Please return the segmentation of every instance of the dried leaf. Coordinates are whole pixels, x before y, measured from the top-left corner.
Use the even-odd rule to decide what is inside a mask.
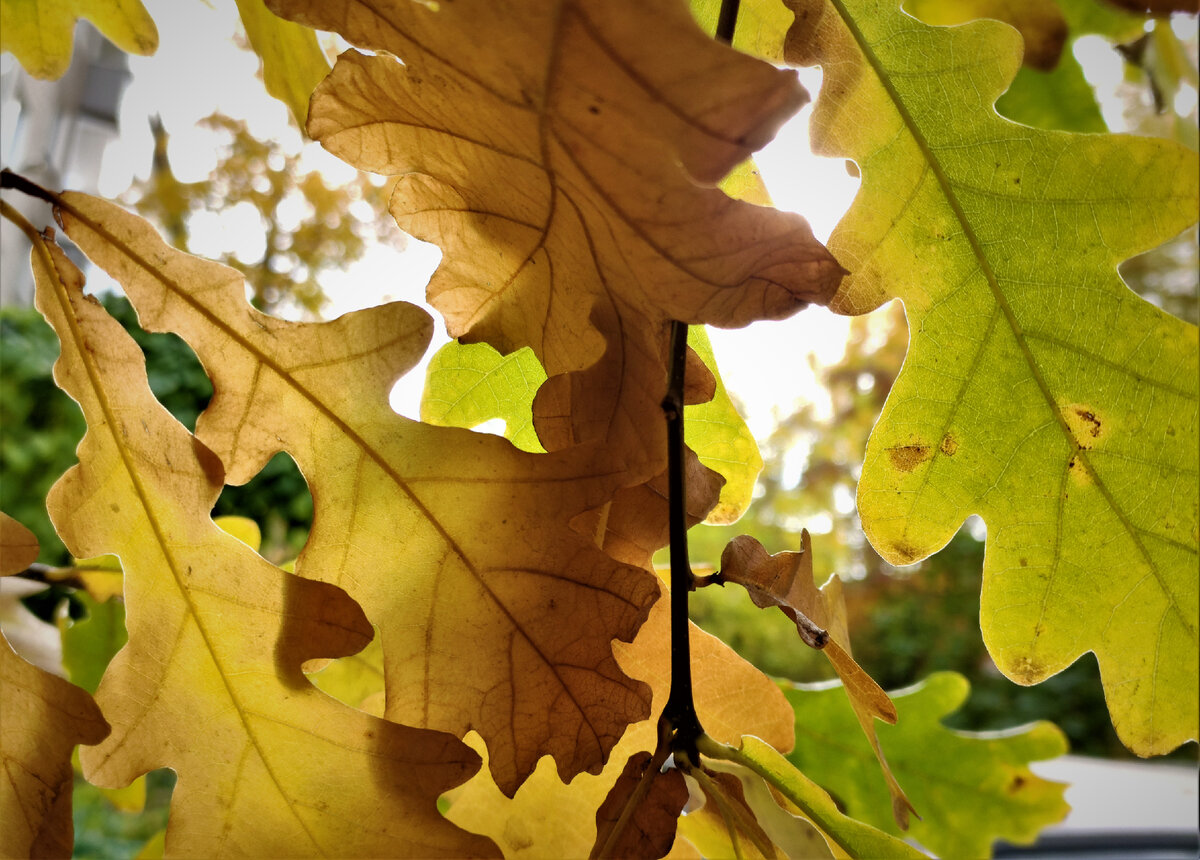
[[[596,839],[595,811],[612,787],[628,758],[638,751],[653,751],[657,744],[656,719],[666,701],[670,687],[669,652],[669,606],[665,597],[659,600],[633,643],[616,646],[620,666],[630,675],[651,685],[654,691],[653,718],[630,727],[601,775],[581,775],[564,785],[548,762],[543,762],[512,799],[504,796],[485,772],[466,783],[447,815],[452,821],[473,832],[485,833],[496,841],[510,860],[531,860],[545,856],[549,845],[560,857],[586,857]],[[697,712],[707,733],[719,739],[733,741],[745,730],[781,749],[791,749],[794,718],[774,683],[721,642],[692,625],[691,646]]]
[[[10,575],[23,571],[36,561],[40,551],[36,536],[22,524],[5,513],[0,512],[0,576]]]
[[[785,857],[812,857],[824,855],[813,851],[800,854],[781,854],[759,822],[755,812],[747,802],[742,781],[732,773],[710,770],[693,770],[690,775],[697,780],[705,801],[704,806],[697,810],[690,811],[680,823],[679,831],[701,850],[705,856],[716,858],[733,856],[772,859]],[[825,848],[824,840],[816,831],[809,828],[817,840],[814,847]]]
[[[109,726],[90,695],[83,690],[21,659],[0,633],[0,762],[5,776],[0,781],[0,855],[7,857],[67,857],[73,853],[73,828],[71,802],[74,771],[71,762],[72,751],[78,743],[96,744],[109,733]],[[0,549],[5,559],[0,564],[0,577],[23,571],[38,555],[38,543],[30,531],[6,514],[0,513]]]
[[[808,531],[803,530],[801,552],[783,552],[770,556],[758,541],[745,534],[730,542],[722,554],[721,573],[726,580],[744,586],[758,607],[776,606],[795,622],[801,637],[810,646],[823,650],[840,677],[862,729],[874,748],[892,797],[893,816],[902,828],[907,827],[909,814],[913,809],[890,769],[879,745],[873,720],[896,723],[896,710],[888,696],[852,657],[840,581],[835,575],[820,589],[816,587],[813,571],[811,541]]]
[[[647,750],[631,755],[624,769],[596,812],[597,837],[591,857],[639,858],[654,860],[664,857],[670,850],[675,840],[677,820],[688,800],[689,792],[682,773],[674,767],[662,771],[658,757]]]
[[[612,655],[612,639],[632,639],[658,593],[650,573],[615,563],[569,525],[572,517],[607,500],[625,476],[592,448],[533,456],[494,436],[414,423],[393,413],[386,397],[395,377],[417,362],[431,335],[429,317],[413,306],[397,303],[350,314],[321,325],[288,323],[259,313],[246,304],[241,276],[232,270],[170,249],[143,220],[93,198],[69,193],[59,207],[70,237],[122,284],[148,330],[174,330],[192,345],[213,378],[215,397],[197,424],[197,435],[225,462],[230,483],[245,483],[280,449],[288,451],[309,481],[316,508],[312,533],[295,571],[345,587],[382,633],[390,720],[464,735],[473,728],[486,739],[495,780],[511,794],[545,753],[554,757],[564,780],[584,771],[598,772],[627,725],[648,716],[650,690],[622,674]]]
[[[69,471],[52,489],[47,506],[67,548],[80,557],[112,552],[123,559],[129,641],[107,669],[96,697],[115,730],[102,745],[82,750],[81,761],[87,780],[106,787],[121,787],[152,768],[168,766],[178,772],[168,837],[170,852],[208,857],[297,855],[441,856],[494,855],[492,843],[452,827],[436,810],[437,795],[465,779],[478,765],[477,757],[450,735],[399,726],[350,710],[310,686],[299,670],[304,659],[353,653],[368,642],[372,631],[361,611],[339,588],[282,573],[208,518],[222,486],[221,463],[152,398],[140,349],[98,303],[82,294],[83,277],[57,246],[42,240],[33,249],[38,306],[61,338],[62,352],[54,373],[62,388],[79,402],[90,427],[79,447],[80,465]],[[195,731],[204,731],[205,744],[192,743]]]
[[[809,301],[825,301],[842,274],[800,217],[742,203],[693,182],[714,183],[772,137],[780,124],[807,99],[794,76],[713,42],[695,25],[681,2],[574,0],[529,5],[517,3],[394,4],[383,10],[357,0],[272,0],[279,13],[319,29],[332,29],[376,56],[346,52],[314,96],[308,131],[329,150],[364,169],[401,176],[390,206],[403,230],[441,246],[445,257],[429,285],[429,301],[445,316],[449,333],[466,341],[487,341],[504,354],[528,345],[551,377],[592,366],[608,346],[623,368],[610,389],[592,396],[616,450],[639,451],[647,461],[643,481],[662,469],[658,404],[664,391],[667,320],[732,326],[789,315]],[[669,38],[646,40],[645,33],[669,34]]]

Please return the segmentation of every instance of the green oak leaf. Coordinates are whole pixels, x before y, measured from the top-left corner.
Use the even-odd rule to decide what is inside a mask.
[[[504,436],[524,451],[543,452],[532,425],[532,402],[539,388],[547,376],[529,347],[504,356],[487,344],[461,344],[454,340],[441,348],[429,362],[421,404],[421,420],[434,425],[472,428],[496,418],[505,421]],[[758,447],[725,388],[716,367],[716,360],[704,326],[689,326],[688,344],[715,376],[716,392],[709,402],[688,406],[685,411],[685,439],[703,464],[726,478],[717,506],[708,514],[707,523],[731,523],[742,515],[751,501],[754,485],[763,464]]]
[[[532,425],[532,404],[538,389],[548,377],[532,350],[526,346],[505,356],[486,343],[466,344],[452,341],[438,350],[428,364],[420,408],[421,421],[431,424],[472,429],[490,420],[499,419],[505,422],[504,436],[523,451],[538,453],[545,452]]]
[[[891,797],[879,773],[874,752],[858,728],[857,720],[839,684],[817,688],[786,684],[783,691],[796,712],[796,747],[786,758],[834,795],[847,815],[896,835],[908,835],[941,857],[988,857],[997,837],[1019,845],[1033,842],[1041,829],[1064,818],[1069,808],[1062,796],[1066,786],[1039,778],[1028,769],[1028,762],[1056,757],[1067,752],[1066,736],[1050,722],[1040,722],[1007,732],[973,734],[944,728],[940,720],[963,705],[969,693],[969,681],[954,672],[935,673],[914,687],[891,693],[899,715],[896,725],[877,724],[878,737],[896,778],[902,783],[921,818],[912,820],[907,834],[902,833],[891,816]]]
[[[123,602],[113,596],[100,602],[81,589],[74,597],[87,608],[87,617],[67,625],[61,624],[63,664],[71,681],[94,695],[105,670],[113,657],[128,640]]]
[[[909,565],[942,547],[971,513],[989,525],[980,620],[985,642],[999,669],[1021,684],[1037,684],[1091,649],[1098,657],[1111,717],[1122,741],[1140,755],[1162,754],[1197,736],[1197,545],[1200,540],[1200,432],[1197,328],[1159,311],[1126,288],[1116,264],[1176,235],[1196,220],[1199,189],[1196,153],[1164,140],[1046,131],[1006,122],[992,108],[1021,63],[1018,33],[997,21],[933,28],[903,13],[893,0],[790,0],[801,22],[788,36],[791,61],[825,66],[826,77],[811,129],[816,152],[855,159],[863,174],[862,190],[828,245],[851,272],[830,306],[843,313],[866,313],[894,296],[903,299],[911,333],[909,354],[868,444],[858,495],[859,512],[871,543],[889,562]]]
[[[956,0],[907,0],[904,9],[929,24],[954,25],[978,18],[992,17],[1022,29],[1028,25],[1031,18],[1036,22],[1057,19],[1060,23],[1059,45],[1061,50],[1051,63],[1030,64],[1030,36],[1026,36],[1025,61],[1007,90],[996,102],[996,109],[1002,115],[1017,122],[1041,128],[1100,133],[1108,130],[1093,91],[1071,49],[1074,40],[1086,34],[1100,34],[1116,42],[1131,41],[1143,32],[1144,17],[1088,0],[1025,0],[1015,3],[1010,0],[977,0],[969,4]]]
[[[142,55],[152,55],[158,47],[158,32],[153,20],[139,0],[0,0],[0,50],[12,53],[31,76],[42,79],[58,79],[66,72],[71,62],[75,25],[78,18],[85,18],[116,46],[127,52]]]

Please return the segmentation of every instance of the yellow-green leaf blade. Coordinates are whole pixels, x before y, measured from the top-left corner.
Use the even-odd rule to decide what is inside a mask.
[[[140,0],[0,0],[0,50],[11,52],[31,76],[44,79],[57,79],[65,73],[71,61],[75,23],[81,17],[90,21],[106,37],[124,51],[141,55],[153,54],[158,44],[157,28]]]
[[[1043,722],[1002,733],[972,734],[945,728],[940,721],[961,706],[970,690],[967,680],[952,673],[934,674],[915,687],[892,693],[899,717],[895,724],[878,726],[879,740],[893,769],[922,817],[911,822],[907,835],[942,857],[987,857],[997,837],[1022,845],[1033,841],[1041,829],[1062,819],[1068,808],[1062,796],[1065,786],[1038,778],[1028,769],[1028,762],[1056,757],[1068,751],[1064,736],[1053,724]],[[876,767],[872,748],[856,731],[856,717],[839,688],[811,689],[785,685],[785,694],[796,710],[797,745],[787,759],[838,797],[848,815],[898,836],[902,834],[891,817],[889,794],[872,772]]]
[[[504,436],[520,449],[529,452],[544,452],[533,426],[532,404],[538,388],[548,377],[531,349],[524,348],[504,356],[485,343],[465,344],[453,341],[440,348],[429,362],[421,402],[421,420],[431,424],[471,429],[492,419],[502,419],[505,424]]]
[[[1198,194],[1196,154],[1166,141],[1110,135],[1079,135],[1033,129],[1006,122],[991,107],[1017,69],[1021,48],[1015,31],[989,20],[952,28],[928,27],[886,1],[801,4],[814,29],[793,31],[792,58],[826,65],[826,92],[813,120],[817,149],[857,160],[865,181],[855,205],[830,240],[835,254],[853,271],[832,304],[843,312],[863,313],[891,296],[903,297],[912,332],[909,356],[867,447],[858,505],[871,542],[893,563],[910,563],[941,547],[970,513],[981,514],[990,530],[983,594],[982,628],[990,651],[1006,675],[1028,685],[1059,671],[1088,649],[1097,653],[1115,726],[1125,743],[1141,754],[1163,753],[1197,735],[1197,586],[1198,494],[1197,381],[1197,339],[1196,329],[1157,310],[1128,290],[1116,274],[1117,262],[1170,238],[1195,220]]]
[[[309,99],[319,83],[328,74],[330,67],[318,44],[313,30],[278,17],[268,10],[262,0],[236,0],[240,16],[251,45],[262,61],[264,83],[268,92],[288,106],[299,127],[304,130],[307,118]]]
[[[421,405],[421,419],[432,424],[471,428],[497,417],[505,422],[505,437],[523,450],[534,452],[543,450],[533,427],[533,401],[547,374],[528,347],[503,357],[487,344],[463,344],[452,342],[442,347],[429,363]],[[758,447],[721,380],[708,336],[702,326],[691,326],[688,335],[689,345],[713,374],[717,386],[711,400],[685,408],[685,439],[702,464],[719,473],[725,479],[717,506],[708,514],[707,523],[729,523],[737,519],[748,507],[762,462]]]

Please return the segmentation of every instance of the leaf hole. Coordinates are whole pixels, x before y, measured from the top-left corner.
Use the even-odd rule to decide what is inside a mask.
[[[242,516],[255,521],[262,531],[262,545],[259,551],[263,557],[275,564],[281,564],[298,556],[306,541],[311,527],[313,515],[313,499],[307,483],[292,458],[284,452],[278,452],[256,476],[242,486],[225,486],[213,509],[213,516]]]

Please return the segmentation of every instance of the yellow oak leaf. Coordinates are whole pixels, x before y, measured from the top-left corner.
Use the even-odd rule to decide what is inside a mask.
[[[361,610],[338,588],[282,572],[212,522],[209,515],[223,484],[219,460],[152,398],[140,349],[98,303],[82,294],[83,277],[56,244],[35,236],[34,261],[38,307],[57,332],[63,347],[54,378],[80,405],[90,427],[78,449],[80,462],[53,487],[47,506],[64,543],[77,557],[112,552],[123,560],[129,641],[108,667],[95,698],[114,727],[106,742],[81,751],[85,778],[104,787],[121,787],[154,767],[172,767],[178,775],[167,837],[167,853],[195,856],[495,856],[493,844],[450,825],[437,811],[436,798],[478,768],[478,757],[451,735],[391,724],[347,708],[309,685],[299,669],[304,659],[352,654],[370,641],[371,629]]]
[[[6,639],[0,634],[0,763],[4,776],[0,780],[0,857],[69,857],[73,849],[73,829],[71,805],[74,772],[70,756],[77,743],[95,744],[103,740],[110,730],[94,700],[84,690],[25,661],[14,652]],[[17,521],[0,511],[0,577],[20,572],[36,559],[39,549],[35,535]]]
[[[314,526],[295,572],[343,586],[381,630],[387,686],[386,716],[399,722],[463,735],[476,729],[488,745],[493,776],[512,793],[543,755],[552,754],[565,780],[582,771],[598,772],[627,725],[649,716],[649,689],[623,675],[612,655],[613,639],[631,640],[659,592],[651,573],[615,562],[569,525],[574,516],[602,504],[625,479],[620,469],[589,447],[541,455],[521,452],[499,437],[419,424],[395,415],[386,398],[394,379],[418,361],[430,338],[430,318],[414,306],[398,302],[318,324],[293,324],[257,313],[246,302],[240,273],[168,248],[145,221],[97,199],[70,193],[59,200],[58,214],[72,239],[122,284],[147,330],[177,332],[194,348],[213,379],[215,397],[197,424],[197,435],[225,464],[231,484],[247,482],[279,450],[287,450],[309,481],[315,504]]]
[[[608,349],[621,370],[604,390],[589,396],[607,431],[620,433],[618,449],[640,448],[650,465],[642,481],[661,471],[663,454],[658,408],[664,388],[668,321],[734,326],[789,315],[810,301],[825,302],[843,273],[801,217],[736,201],[711,186],[773,136],[778,127],[808,98],[795,76],[719,44],[700,31],[681,0],[561,0],[551,3],[399,3],[382,8],[356,0],[271,0],[278,14],[319,29],[333,30],[375,55],[346,51],[312,98],[308,131],[328,149],[359,168],[400,176],[389,206],[403,230],[440,246],[445,254],[427,289],[430,302],[445,316],[449,333],[465,342],[487,341],[504,354],[529,345],[551,377],[589,367]]]
[[[313,31],[277,17],[266,8],[262,0],[235,0],[251,46],[261,59],[264,84],[271,95],[286,104],[300,128],[304,129],[311,93],[330,69]]]
[[[0,0],[0,50],[11,52],[31,76],[43,79],[57,79],[66,72],[71,62],[75,24],[79,18],[86,18],[107,38],[122,50],[139,55],[152,55],[158,46],[158,34],[156,26],[140,0]]]
[[[864,179],[854,204],[830,237],[830,246],[852,271],[830,306],[840,313],[863,314],[891,298],[902,298],[910,332],[909,351],[868,442],[857,492],[857,508],[868,540],[889,563],[912,564],[943,547],[971,514],[988,525],[979,618],[983,639],[997,667],[1017,684],[1036,685],[1090,651],[1096,654],[1109,711],[1119,738],[1140,756],[1163,754],[1200,735],[1200,592],[1197,575],[1200,556],[1200,377],[1180,370],[1200,364],[1200,331],[1129,291],[1117,265],[1180,234],[1200,215],[1200,158],[1180,143],[1145,136],[1058,132],[1010,122],[997,114],[996,103],[1019,69],[1022,39],[1006,24],[985,19],[954,27],[930,26],[904,12],[897,0],[787,0],[804,24],[789,31],[788,61],[824,67],[823,95],[812,116],[812,146],[818,154],[854,159]]]
[[[804,529],[800,551],[769,554],[758,541],[748,535],[739,536],[728,544],[721,557],[721,575],[725,580],[744,586],[755,604],[761,608],[776,606],[795,622],[801,638],[810,646],[822,650],[841,678],[854,711],[877,756],[892,797],[893,813],[899,826],[906,827],[912,807],[888,766],[874,730],[874,718],[893,725],[897,718],[896,709],[888,696],[852,657],[841,580],[834,574],[819,590],[814,579],[811,538]]]

